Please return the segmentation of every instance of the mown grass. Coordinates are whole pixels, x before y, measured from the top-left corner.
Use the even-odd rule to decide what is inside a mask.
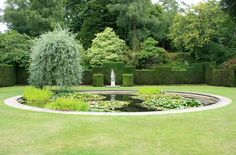
[[[164,90],[177,90],[203,92],[226,96],[233,100],[232,104],[223,108],[207,111],[191,113],[169,115],[157,116],[134,116],[130,117],[120,116],[81,116],[54,114],[34,112],[11,108],[3,104],[4,99],[13,96],[22,94],[25,87],[12,87],[0,88],[0,154],[6,155],[10,154],[17,155],[33,154],[31,155],[44,154],[69,154],[89,154],[103,154],[125,154],[146,155],[144,154],[188,155],[192,154],[201,155],[232,155],[236,154],[236,88],[217,87],[202,85],[178,85],[174,86],[157,86]],[[81,90],[96,89],[109,89],[107,88],[97,88],[86,86],[76,88]],[[125,88],[126,89],[138,89],[141,87]]]

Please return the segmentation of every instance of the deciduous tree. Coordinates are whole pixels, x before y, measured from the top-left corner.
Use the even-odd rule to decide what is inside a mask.
[[[31,85],[38,87],[42,87],[46,85],[57,85],[63,88],[73,85],[77,85],[81,83],[82,77],[82,71],[80,50],[80,46],[75,39],[75,35],[72,34],[65,30],[54,30],[56,31],[46,33],[42,35],[36,39],[32,49],[31,59],[32,59],[29,70],[30,76],[29,81]]]

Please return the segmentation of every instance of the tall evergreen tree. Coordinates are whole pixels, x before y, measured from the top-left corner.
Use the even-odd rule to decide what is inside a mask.
[[[67,17],[67,22],[69,22],[69,26],[72,31],[79,34],[78,35],[77,39],[78,38],[86,49],[90,47],[93,39],[95,38],[95,34],[100,32],[104,30],[107,27],[111,27],[115,29],[116,29],[116,17],[114,13],[110,13],[107,7],[108,4],[112,4],[114,0],[71,0],[73,1],[68,1],[66,9]]]
[[[117,0],[115,4],[109,6],[109,8],[111,12],[116,12],[119,14],[117,18],[118,34],[124,39],[125,39],[128,44],[134,49],[139,48],[140,44],[140,42],[147,38],[150,34],[150,29],[149,31],[148,26],[157,24],[157,20],[151,16],[150,15],[150,10],[153,6],[151,0]]]
[[[83,20],[82,13],[86,5],[90,0],[67,0],[65,10],[65,22],[68,27],[75,33],[79,32],[80,31],[83,24]]]
[[[64,21],[64,13],[65,1],[67,0],[20,0],[22,1],[16,0],[7,0],[6,3],[6,7],[4,11],[3,21],[6,23],[9,28],[17,31],[20,33],[24,33],[26,34],[34,37],[51,30],[57,26],[59,23],[59,25],[63,25]]]

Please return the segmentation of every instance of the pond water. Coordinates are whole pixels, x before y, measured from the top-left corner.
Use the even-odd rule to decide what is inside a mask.
[[[148,109],[140,106],[140,103],[144,102],[142,100],[134,99],[131,97],[135,95],[127,94],[104,94],[106,95],[102,94],[98,94],[106,97],[106,98],[102,100],[106,101],[126,101],[131,103],[126,107],[120,108],[115,110],[117,110],[123,112],[139,112],[152,111]]]

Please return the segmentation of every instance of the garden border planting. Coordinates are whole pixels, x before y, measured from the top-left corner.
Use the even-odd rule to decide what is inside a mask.
[[[179,110],[157,111],[153,112],[81,112],[63,111],[51,110],[42,108],[34,107],[26,105],[20,104],[17,100],[23,96],[18,96],[10,98],[5,100],[4,103],[9,106],[12,107],[25,110],[40,112],[55,113],[62,114],[81,115],[109,116],[138,116],[157,115],[174,114],[181,113],[185,113],[201,111],[209,110],[218,108],[226,106],[230,104],[231,104],[232,100],[228,98],[221,96],[210,94],[201,93],[191,92],[173,91],[169,91],[167,92],[179,94],[184,94],[201,95],[207,97],[211,97],[218,100],[218,102],[214,104],[202,107],[191,108],[187,109]],[[96,90],[100,92],[103,92],[98,90]],[[91,91],[95,93],[96,91]]]

